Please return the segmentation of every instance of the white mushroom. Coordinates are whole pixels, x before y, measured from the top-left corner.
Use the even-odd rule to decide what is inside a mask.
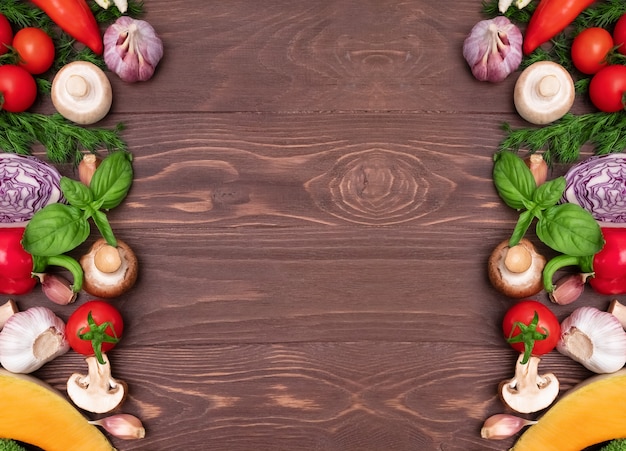
[[[539,411],[551,405],[559,393],[559,381],[553,373],[549,373],[541,375],[538,374],[538,366],[541,359],[535,356],[531,356],[528,362],[524,364],[521,363],[525,355],[521,354],[518,359],[515,369],[515,376],[510,379],[502,381],[499,386],[500,397],[505,404],[516,412],[523,413],[531,413]]]
[[[514,93],[514,104],[520,116],[529,122],[538,125],[548,124],[561,118],[570,110],[574,102],[575,92],[573,79],[567,70],[559,64],[549,61],[541,61],[532,64],[523,71],[516,83]]]
[[[120,380],[114,379],[111,374],[111,368],[107,356],[103,353],[104,364],[99,363],[95,356],[86,357],[86,361],[88,366],[88,374],[86,375],[75,373],[71,375],[67,382],[67,392],[69,397],[76,405],[84,410],[95,413],[107,413],[112,411],[122,404],[126,397],[127,391],[127,386],[125,382]]]
[[[110,82],[104,72],[94,64],[86,61],[75,61],[64,66],[56,75],[53,80],[51,90],[51,98],[54,106],[59,113],[67,119],[76,123],[86,125],[95,123],[104,118],[111,108],[112,100],[112,90]]]

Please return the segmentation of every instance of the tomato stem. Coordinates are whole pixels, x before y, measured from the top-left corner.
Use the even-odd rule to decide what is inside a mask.
[[[531,356],[535,341],[544,340],[549,336],[549,332],[543,327],[544,333],[537,330],[537,326],[539,321],[538,311],[535,311],[532,321],[527,325],[519,321],[515,322],[507,341],[509,344],[518,343],[524,343],[524,352],[523,357],[520,363],[525,364],[528,362]],[[520,333],[514,336],[513,335],[514,331],[519,327]]]
[[[77,336],[81,339],[91,341],[94,353],[99,363],[103,365],[106,364],[102,354],[102,343],[117,343],[119,339],[113,326],[112,322],[104,322],[98,326],[93,318],[91,310],[89,312],[87,317],[88,327],[89,330],[83,333],[86,328],[84,327],[77,332]],[[112,336],[106,333],[106,328],[110,328],[114,336]]]

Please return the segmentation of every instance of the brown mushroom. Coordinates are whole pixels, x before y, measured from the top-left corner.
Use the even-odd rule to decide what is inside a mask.
[[[111,374],[111,366],[106,354],[102,353],[104,364],[99,363],[95,356],[90,356],[85,359],[88,366],[88,374],[86,375],[75,373],[70,376],[67,383],[67,393],[71,400],[79,407],[87,411],[95,413],[107,413],[112,411],[122,404],[126,397],[127,390],[127,386],[125,382],[113,378]]]
[[[523,237],[517,245],[510,247],[508,240],[500,243],[493,251],[488,262],[488,274],[490,282],[500,292],[512,298],[519,299],[535,295],[543,289],[542,272],[547,260],[537,252],[533,244],[527,239]]]
[[[571,108],[574,102],[575,96],[574,82],[570,74],[563,66],[551,61],[539,61],[528,66],[519,77],[516,83],[514,91],[514,104],[520,116],[531,123],[539,125],[547,124],[563,117]]]
[[[86,61],[74,61],[64,66],[58,71],[53,80],[51,90],[51,99],[56,110],[67,119],[76,123],[84,125],[96,123],[106,116],[112,106],[112,90],[110,82],[104,72],[94,64]]]
[[[531,356],[527,363],[521,363],[524,357],[522,353],[517,360],[515,371],[515,376],[511,379],[500,382],[499,391],[502,401],[509,407],[515,411],[521,413],[532,413],[544,409],[554,402],[559,393],[559,382],[555,375],[551,373],[540,375],[538,373],[538,366],[541,359],[535,356]]]
[[[84,273],[83,289],[91,295],[103,298],[112,298],[117,297],[126,292],[135,284],[138,273],[138,262],[136,256],[130,247],[123,241],[117,239],[117,247],[111,246],[101,237],[91,247],[87,254],[83,255],[79,261]]]

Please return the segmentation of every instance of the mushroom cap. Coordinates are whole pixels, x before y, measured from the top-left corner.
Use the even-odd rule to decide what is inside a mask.
[[[54,77],[51,89],[51,98],[54,106],[59,113],[67,119],[78,124],[86,125],[95,123],[104,118],[111,108],[112,100],[112,88],[109,80],[104,72],[94,64],[86,61],[74,61],[62,67]]]
[[[80,264],[83,269],[84,273],[83,289],[88,293],[94,296],[102,298],[112,298],[117,297],[129,290],[135,284],[138,274],[138,262],[136,256],[130,247],[124,242],[118,239],[117,242],[117,249],[120,254],[122,264],[116,271],[109,273],[102,272],[95,266],[95,255],[101,247],[109,245],[104,239],[100,238],[94,242],[88,253],[82,256],[80,260]]]
[[[560,64],[550,61],[539,61],[526,68],[519,77],[516,83],[514,91],[514,104],[520,116],[530,123],[541,125],[556,121],[565,115],[571,108],[574,102],[575,96],[574,82],[568,71]]]
[[[514,299],[519,299],[535,295],[543,289],[542,271],[546,263],[546,259],[538,253],[532,243],[528,239],[524,238],[518,244],[522,246],[529,252],[532,258],[530,266],[526,271],[519,273],[515,273],[507,269],[504,263],[508,250],[510,249],[508,240],[502,242],[495,248],[490,257],[488,263],[488,274],[491,284],[500,292]]]

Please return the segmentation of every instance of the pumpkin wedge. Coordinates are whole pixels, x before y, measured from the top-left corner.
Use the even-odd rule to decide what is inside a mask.
[[[46,451],[111,451],[115,450],[103,433],[96,427],[89,424],[86,418],[60,393],[42,381],[31,376],[15,374],[0,368],[0,437],[12,439],[37,446]]]
[[[538,421],[524,432],[510,451],[579,451],[596,444],[619,438],[626,438],[626,369],[613,373],[593,376],[575,387],[558,400]]]

